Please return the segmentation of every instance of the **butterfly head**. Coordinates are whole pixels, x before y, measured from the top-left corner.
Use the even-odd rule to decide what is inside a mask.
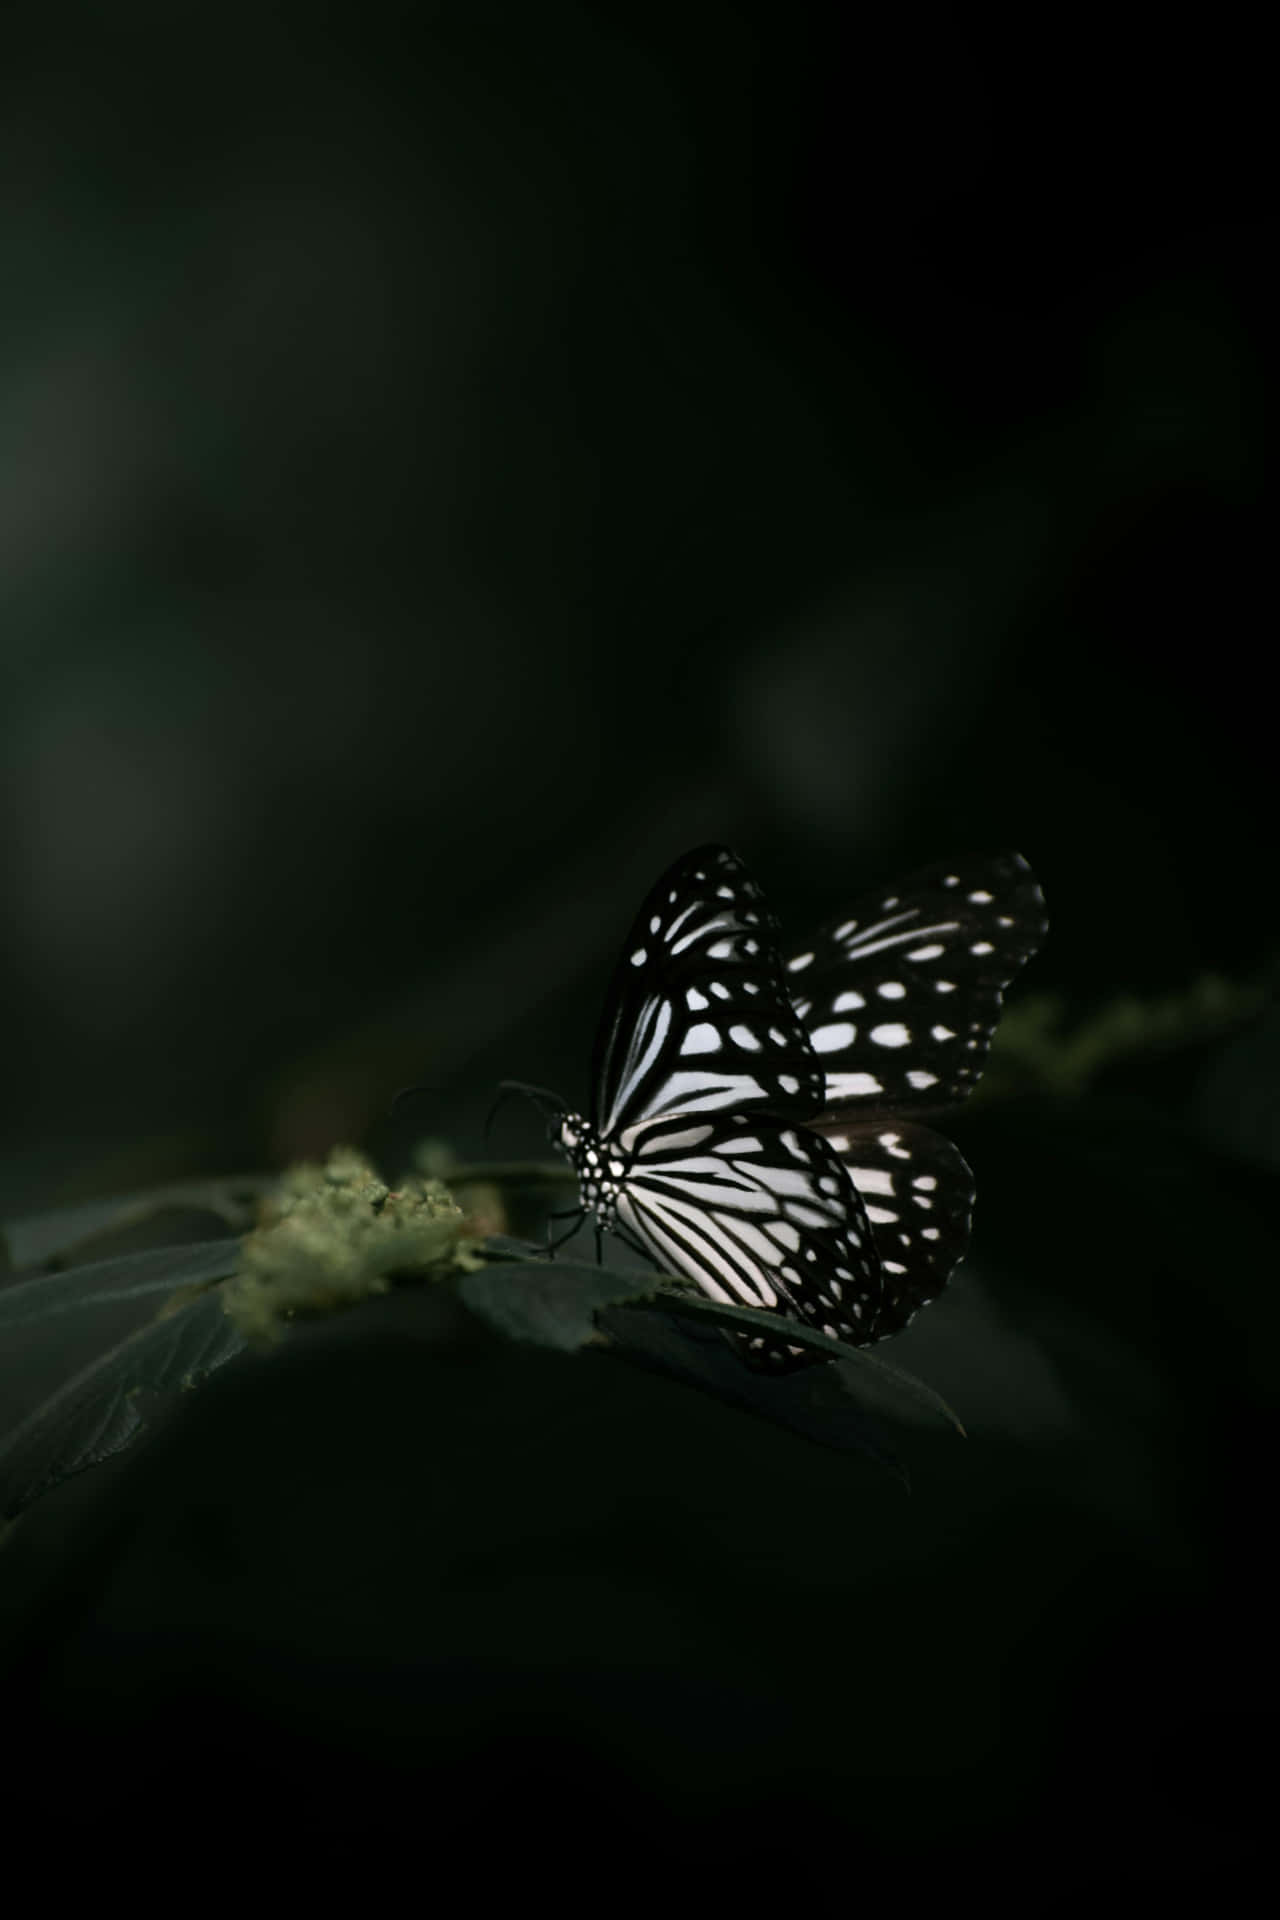
[[[551,1137],[552,1143],[570,1162],[578,1176],[582,1204],[595,1214],[599,1224],[609,1231],[615,1226],[617,1204],[626,1172],[626,1162],[613,1150],[609,1149],[592,1123],[577,1113],[564,1111]]]
[[[605,1154],[599,1133],[587,1118],[569,1109],[561,1097],[549,1090],[523,1082],[505,1081],[500,1087],[499,1102],[510,1093],[521,1094],[533,1101],[543,1115],[550,1145],[568,1159],[584,1183],[600,1184],[607,1177],[606,1169],[611,1157]],[[623,1172],[622,1163],[613,1158],[618,1174]]]

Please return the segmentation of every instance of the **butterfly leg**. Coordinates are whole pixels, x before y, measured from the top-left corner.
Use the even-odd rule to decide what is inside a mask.
[[[584,1216],[585,1208],[580,1208],[552,1212],[547,1215],[548,1220],[570,1219],[572,1223],[558,1239],[553,1241],[548,1231],[546,1251],[548,1259],[553,1259],[556,1248],[564,1243],[576,1231]]]

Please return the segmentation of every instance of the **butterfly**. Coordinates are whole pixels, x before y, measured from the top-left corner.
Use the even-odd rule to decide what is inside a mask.
[[[710,845],[685,854],[659,879],[640,908],[615,970],[594,1048],[589,1115],[533,1087],[552,1124],[552,1141],[577,1172],[582,1215],[718,1302],[772,1311],[858,1346],[893,1335],[942,1289],[968,1244],[974,1180],[958,1149],[918,1118],[963,1099],[980,1077],[1007,984],[1039,945],[1047,926],[1039,887],[1019,854],[1002,853],[920,870],[895,889],[861,901],[784,961],[776,922],[744,863],[727,847]],[[730,1340],[752,1368],[783,1373],[823,1358],[780,1337],[734,1334]]]

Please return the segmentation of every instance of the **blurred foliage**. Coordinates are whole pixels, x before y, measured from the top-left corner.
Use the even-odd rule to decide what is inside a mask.
[[[103,1349],[86,1365],[66,1371],[58,1388],[13,1424],[8,1406],[0,1430],[0,1514],[14,1515],[64,1480],[117,1454],[244,1346],[244,1336],[224,1311],[217,1284],[236,1269],[238,1244],[230,1238],[202,1246],[153,1250],[59,1274],[13,1283],[0,1291],[0,1329],[10,1353],[20,1358],[30,1334],[52,1319],[62,1327],[69,1316],[86,1317],[100,1329],[102,1308],[122,1298],[143,1302],[160,1294],[162,1301],[149,1320],[122,1340],[98,1340]]]
[[[1132,994],[1121,994],[1093,1013],[1072,1018],[1065,995],[1050,992],[1024,997],[1005,1010],[996,1033],[984,1075],[972,1099],[983,1102],[1022,1092],[1040,1092],[1069,1098],[1083,1094],[1101,1074],[1116,1064],[1215,1039],[1257,1014],[1268,1001],[1268,989],[1260,984],[1236,983],[1208,972],[1184,991],[1144,1000]]]
[[[0,1272],[52,1272],[64,1267],[109,1258],[113,1252],[136,1251],[146,1238],[170,1246],[186,1238],[209,1239],[220,1222],[230,1235],[245,1232],[254,1222],[261,1197],[276,1187],[278,1176],[258,1174],[182,1181],[51,1210],[0,1223]],[[188,1234],[178,1224],[199,1229]]]

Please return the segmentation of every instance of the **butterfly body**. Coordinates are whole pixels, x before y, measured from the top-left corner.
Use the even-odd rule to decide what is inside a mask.
[[[577,1113],[565,1111],[554,1134],[555,1143],[570,1161],[577,1175],[582,1206],[594,1215],[599,1226],[606,1231],[615,1231],[617,1223],[617,1207],[629,1170],[629,1161],[615,1149],[609,1149],[592,1123]]]
[[[784,964],[776,926],[755,883],[732,851],[712,845],[687,854],[662,876],[640,909],[617,967],[594,1052],[592,1113],[557,1111],[552,1139],[577,1172],[582,1209],[666,1271],[692,1280],[714,1301],[772,1311],[861,1346],[897,1331],[942,1287],[967,1246],[973,1182],[960,1152],[916,1118],[962,1099],[979,1077],[1006,985],[1045,930],[1039,890],[1019,855],[994,855],[963,866],[930,868],[852,910]],[[784,1371],[815,1359],[784,1339],[732,1337],[748,1364]]]

